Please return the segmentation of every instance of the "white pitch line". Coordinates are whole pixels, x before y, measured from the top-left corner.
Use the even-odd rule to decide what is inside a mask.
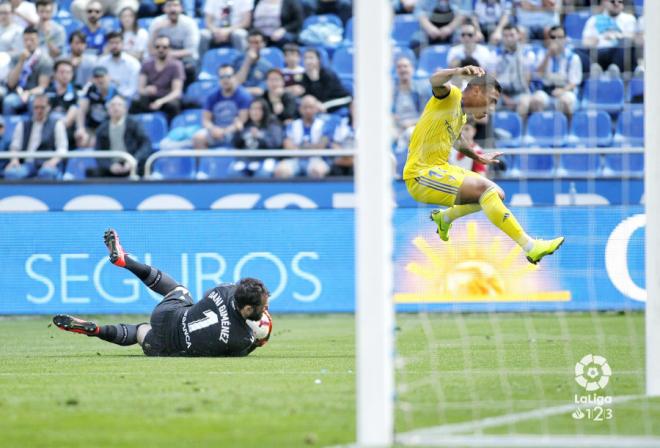
[[[461,423],[443,425],[441,426],[416,430],[400,434],[396,437],[402,437],[406,438],[438,436],[451,434],[476,432],[486,428],[502,426],[528,420],[539,419],[572,411],[576,409],[576,404],[569,404],[545,408],[541,408],[530,411],[503,415],[494,417],[488,417],[483,419]],[[644,398],[644,395],[628,395],[626,396],[613,397],[613,404],[618,404],[640,398]],[[588,408],[596,406],[596,404],[592,404],[581,407]]]
[[[658,448],[660,444],[660,438],[650,437],[624,436],[577,436],[555,435],[541,435],[522,434],[505,436],[493,435],[444,435],[439,439],[431,440],[425,439],[416,442],[402,441],[397,438],[397,442],[412,446],[460,447],[497,448],[605,448]]]

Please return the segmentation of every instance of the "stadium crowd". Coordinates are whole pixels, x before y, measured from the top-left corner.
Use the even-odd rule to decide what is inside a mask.
[[[0,47],[1,151],[36,151],[111,150],[131,153],[138,161],[141,173],[150,153],[172,149],[317,149],[354,147],[352,0],[120,0],[26,1],[0,0]],[[393,77],[393,154],[402,167],[411,130],[431,94],[427,78],[437,67],[478,65],[495,74],[504,89],[498,111],[483,123],[471,123],[463,133],[475,147],[564,146],[637,146],[641,145],[640,105],[643,100],[643,3],[628,0],[392,0],[394,59]],[[161,158],[154,166],[154,178],[182,179],[352,176],[351,157],[312,157],[304,159],[204,158],[186,164],[175,158]],[[6,179],[74,179],[128,175],[130,166],[118,159],[23,160],[18,157],[0,161],[0,174]],[[565,164],[539,156],[536,165],[524,168],[549,174],[572,168],[585,171],[636,168],[628,163],[623,168],[620,160],[588,157]]]

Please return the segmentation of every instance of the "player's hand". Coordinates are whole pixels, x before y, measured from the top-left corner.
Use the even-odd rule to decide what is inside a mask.
[[[490,153],[480,154],[479,157],[478,162],[485,165],[496,164],[500,163],[499,157],[503,155],[503,153],[501,152],[494,152]]]
[[[458,75],[463,76],[468,76],[477,77],[484,76],[486,73],[484,69],[480,67],[474,66],[467,66],[458,69]]]

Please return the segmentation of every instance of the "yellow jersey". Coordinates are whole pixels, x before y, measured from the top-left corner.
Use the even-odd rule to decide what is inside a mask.
[[[413,132],[409,146],[407,158],[403,173],[403,180],[411,179],[419,176],[430,167],[447,163],[454,143],[461,133],[462,128],[467,120],[467,116],[463,113],[461,104],[462,92],[457,86],[451,86],[450,92],[446,98],[439,99],[434,96],[428,101],[422,114]]]

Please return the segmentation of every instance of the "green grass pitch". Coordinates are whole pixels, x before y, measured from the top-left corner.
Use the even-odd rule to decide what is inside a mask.
[[[354,318],[347,315],[314,316],[274,315],[275,330],[271,342],[248,357],[238,359],[146,358],[137,346],[126,348],[49,327],[49,317],[9,317],[0,319],[0,446],[161,446],[272,447],[323,446],[353,442],[355,435],[355,402]],[[397,371],[397,431],[403,431],[571,403],[578,387],[573,380],[573,366],[585,353],[599,353],[607,358],[614,372],[605,392],[614,395],[643,394],[643,314],[613,315],[568,314],[412,315],[397,315],[397,351],[405,360]],[[609,422],[574,421],[568,413],[540,420],[525,421],[484,430],[491,433],[518,433],[660,435],[660,400],[642,399],[614,406],[615,416]],[[139,322],[136,316],[96,316],[98,323]]]

